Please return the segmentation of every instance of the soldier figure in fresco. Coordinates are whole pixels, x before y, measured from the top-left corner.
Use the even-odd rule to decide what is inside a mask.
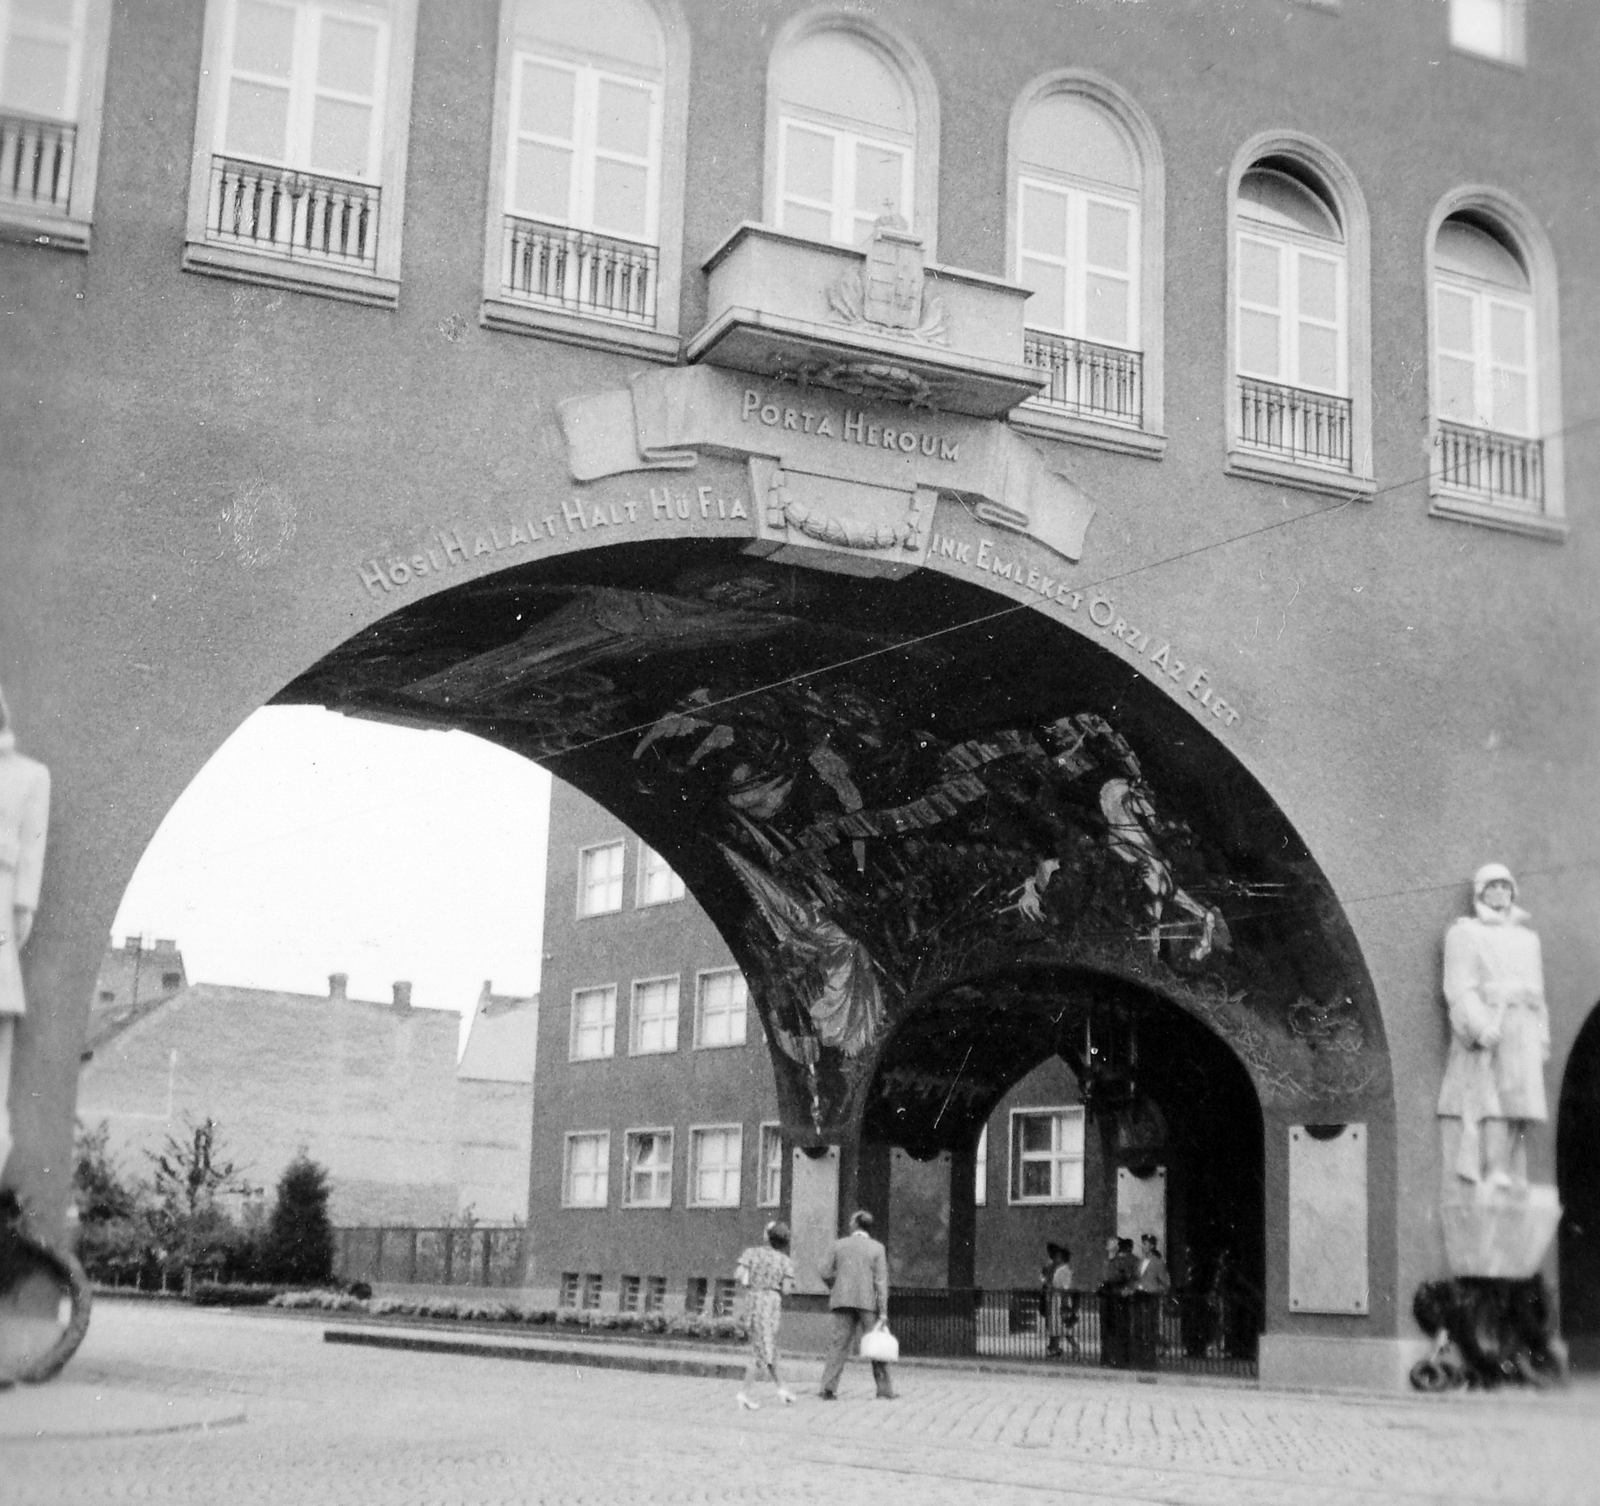
[[[0,691],[0,1180],[11,1152],[10,1089],[14,1032],[26,1008],[19,954],[27,942],[38,903],[47,830],[50,788],[49,774],[45,766],[18,753],[6,701]]]
[[[1451,1029],[1449,1056],[1437,1107],[1441,1122],[1445,1192],[1464,1183],[1526,1186],[1526,1125],[1548,1119],[1543,1072],[1551,1048],[1540,943],[1526,912],[1516,906],[1516,883],[1506,866],[1492,862],[1478,869],[1473,880],[1474,914],[1456,919],[1445,938],[1443,986]]]

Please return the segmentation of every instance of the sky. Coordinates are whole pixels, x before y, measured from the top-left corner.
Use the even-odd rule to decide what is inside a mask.
[[[539,982],[550,776],[529,761],[466,733],[421,731],[347,717],[310,706],[261,708],[220,748],[170,810],[136,869],[113,924],[116,939],[134,933],[177,940],[189,979],[324,995],[330,972],[348,972],[351,997],[388,1001],[395,980],[413,982],[413,1005],[470,1012],[486,979],[502,994],[532,994]]]

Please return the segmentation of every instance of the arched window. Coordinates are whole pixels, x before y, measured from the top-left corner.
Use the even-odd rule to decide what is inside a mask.
[[[1127,448],[1152,449],[1134,436],[1104,433],[1105,426],[1160,436],[1161,224],[1161,164],[1156,134],[1131,100],[1107,82],[1075,71],[1061,71],[1036,82],[1017,103],[1011,130],[1010,274],[1033,292],[1026,306],[1025,359],[1050,375],[1049,386],[1016,417],[1024,427],[1064,430]]]
[[[682,24],[669,25],[651,0],[507,0],[504,11],[490,266],[485,282],[491,323],[532,323],[551,333],[548,321],[517,317],[515,307],[654,332],[676,323],[665,319],[668,232],[676,242],[681,221],[682,93]],[[639,342],[595,331],[597,342],[637,347]],[[677,263],[674,249],[670,290],[676,303]]]
[[[1559,396],[1559,372],[1550,349],[1555,337],[1554,277],[1542,236],[1526,224],[1527,217],[1479,193],[1442,206],[1429,240],[1431,414],[1436,462],[1433,472],[1435,511],[1487,510],[1486,521],[1514,515],[1543,522],[1560,515],[1559,489],[1550,487],[1550,444],[1543,439]]]
[[[1353,181],[1330,155],[1304,141],[1283,141],[1252,150],[1239,169],[1231,197],[1232,241],[1230,306],[1233,389],[1229,401],[1230,469],[1348,491],[1350,478],[1370,484],[1370,404],[1366,226],[1364,207]]]
[[[937,108],[927,70],[907,43],[856,16],[813,13],[793,23],[775,46],[769,72],[767,218],[777,229],[846,246],[862,243],[880,216],[895,215],[923,236],[931,252],[936,194]]]

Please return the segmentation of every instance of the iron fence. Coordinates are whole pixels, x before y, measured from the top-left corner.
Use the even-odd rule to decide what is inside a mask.
[[[0,200],[63,214],[69,207],[76,142],[76,125],[9,113],[0,114]]]
[[[1351,401],[1347,398],[1241,377],[1239,381],[1239,443],[1245,447],[1347,471],[1352,465]]]
[[[1508,504],[1539,511],[1543,506],[1543,445],[1539,439],[1526,439],[1486,430],[1440,421],[1436,441],[1440,455],[1440,481],[1446,486],[1498,504]]]
[[[522,1264],[524,1227],[476,1226],[468,1227],[352,1227],[335,1229],[334,1275],[342,1282],[510,1287],[518,1284]]]
[[[1257,1343],[1261,1324],[1257,1306],[1246,1300],[1191,1293],[1117,1295],[1091,1292],[1067,1292],[1053,1302],[1037,1288],[896,1288],[890,1291],[889,1322],[905,1356],[982,1357],[1119,1368],[1253,1377],[1256,1373]]]
[[[657,247],[508,215],[504,216],[503,293],[516,300],[559,307],[574,312],[652,328],[656,321]]]
[[[219,156],[212,158],[207,240],[307,261],[369,271],[376,269],[381,189],[377,186]]]
[[[1036,330],[1024,331],[1024,364],[1048,374],[1049,384],[1036,400],[1065,411],[1136,427],[1143,421],[1142,353]]]

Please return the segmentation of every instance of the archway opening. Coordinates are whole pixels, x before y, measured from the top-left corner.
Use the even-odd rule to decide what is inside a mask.
[[[1575,1367],[1600,1370],[1600,1006],[1592,1010],[1574,1042],[1564,1074],[1559,1101],[1556,1144],[1558,1190],[1564,1213],[1559,1233],[1560,1312],[1562,1332]]]

